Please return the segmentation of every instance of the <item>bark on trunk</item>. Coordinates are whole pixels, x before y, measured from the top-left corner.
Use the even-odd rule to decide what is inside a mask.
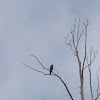
[[[83,75],[81,75],[81,89],[80,87],[81,91],[81,100],[84,100],[84,95],[83,84]]]
[[[76,49],[77,53],[76,51],[77,57],[77,58],[79,66],[79,70],[80,82],[80,88],[81,100],[84,100],[84,96],[83,83],[83,68],[81,71],[81,62],[79,58],[78,51]]]

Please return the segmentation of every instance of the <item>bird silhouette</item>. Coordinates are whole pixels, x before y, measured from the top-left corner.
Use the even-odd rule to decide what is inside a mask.
[[[50,68],[50,76],[53,69],[53,65],[51,65]]]

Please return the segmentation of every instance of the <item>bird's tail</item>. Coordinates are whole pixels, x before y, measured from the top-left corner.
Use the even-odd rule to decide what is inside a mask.
[[[51,76],[51,72],[50,70],[50,74]]]

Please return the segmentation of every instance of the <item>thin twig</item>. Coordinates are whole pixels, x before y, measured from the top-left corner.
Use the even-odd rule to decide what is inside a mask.
[[[57,70],[55,69],[54,69],[60,77],[61,77],[61,76]]]
[[[35,55],[30,55],[33,57],[35,57],[38,62],[42,67],[44,69],[48,70],[48,71],[50,70],[44,67],[44,66]]]
[[[84,70],[85,69],[93,63],[97,55],[98,50],[97,52],[96,50],[96,52],[94,52],[94,56],[90,63],[86,65],[83,69]]]
[[[51,74],[46,74],[43,72],[39,70],[35,69],[31,67],[26,64],[24,64],[25,66],[33,70],[43,74],[45,75],[49,75]]]
[[[65,44],[69,46],[70,46],[72,53],[76,56],[75,50],[74,52],[71,42],[72,41],[74,41],[72,39],[68,41],[70,42],[68,44],[66,41],[69,35],[67,35],[67,37],[65,39]]]

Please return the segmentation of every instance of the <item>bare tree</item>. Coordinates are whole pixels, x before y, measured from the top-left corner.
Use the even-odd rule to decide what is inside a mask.
[[[89,23],[88,19],[87,18],[85,23],[84,21],[82,24],[81,31],[80,28],[80,18],[79,20],[77,30],[76,27],[76,20],[75,18],[74,27],[71,31],[70,33],[71,35],[71,41],[70,39],[68,43],[67,40],[67,39],[69,35],[65,38],[65,41],[66,45],[70,46],[71,49],[73,53],[76,57],[78,62],[79,71],[80,81],[80,88],[81,100],[84,100],[84,71],[88,66],[89,76],[90,89],[91,95],[91,100],[94,100],[93,95],[92,85],[91,80],[91,65],[95,59],[97,54],[97,50],[95,53],[92,47],[90,51],[90,61],[88,62],[87,47],[87,30]],[[78,49],[79,43],[81,39],[84,35],[84,53],[83,60],[80,59],[79,51]],[[97,97],[96,97],[97,99],[100,93],[97,93]],[[86,61],[87,59],[87,63],[86,65]],[[99,85],[98,87],[99,90]],[[97,83],[99,84],[99,82]]]
[[[90,90],[91,96],[91,100],[96,100],[98,99],[100,94],[99,91],[99,81],[98,74],[99,70],[98,68],[97,75],[98,86],[97,91],[97,95],[94,99],[92,85],[91,79],[92,81],[91,73],[92,75],[91,70],[91,65],[94,61],[96,57],[97,53],[97,51],[95,52],[91,46],[89,57],[90,56],[88,59],[87,48],[87,31],[89,23],[89,21],[87,18],[86,21],[82,23],[82,27],[80,23],[80,18],[78,21],[78,25],[76,22],[76,18],[74,24],[73,26],[74,26],[71,30],[70,35],[69,33],[65,39],[65,44],[70,47],[72,52],[76,58],[78,62],[79,73],[80,85],[80,90],[81,100],[84,100],[84,76],[85,78],[84,74],[84,70],[88,68],[89,76]],[[49,71],[51,70],[45,67],[44,66],[39,60],[37,57],[38,56],[31,55],[31,56],[36,58],[38,62],[41,66],[43,69],[47,71],[47,73],[46,73],[43,71],[38,70],[31,67],[26,64],[25,65],[26,67],[31,68],[31,69],[40,73],[44,75],[50,75],[55,76],[62,82],[66,89],[71,99],[72,100],[74,100],[71,93],[68,88],[68,87],[65,83],[63,79],[62,80],[61,76],[55,68],[51,73],[52,74],[48,74],[48,70]],[[82,60],[80,59],[79,48],[79,44],[81,40],[81,38],[83,38],[84,36],[84,44],[83,42],[84,48],[84,55]],[[67,39],[70,37],[71,35],[71,39]]]

